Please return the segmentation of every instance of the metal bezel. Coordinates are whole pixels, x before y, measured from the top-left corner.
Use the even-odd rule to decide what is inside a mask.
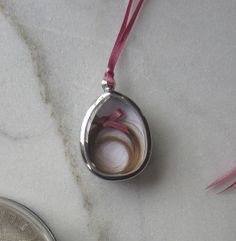
[[[125,180],[133,177],[139,174],[144,170],[148,163],[150,159],[152,148],[152,143],[151,136],[148,124],[146,119],[143,115],[140,109],[131,99],[127,97],[122,94],[115,91],[107,91],[100,96],[90,107],[86,113],[82,123],[80,135],[80,142],[81,152],[86,165],[91,172],[100,177],[107,180]],[[112,174],[112,175],[102,172],[95,167],[92,163],[88,154],[88,140],[89,130],[92,122],[96,114],[99,109],[109,98],[118,98],[129,103],[133,106],[140,116],[144,124],[145,129],[147,137],[147,152],[146,157],[141,165],[138,169],[125,174]]]

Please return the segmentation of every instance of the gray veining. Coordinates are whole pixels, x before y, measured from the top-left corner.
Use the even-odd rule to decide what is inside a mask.
[[[88,1],[62,0],[56,1],[0,0],[0,54],[0,169],[1,196],[6,196],[26,204],[40,215],[48,224],[58,240],[82,241],[146,241],[163,240],[168,241],[203,240],[230,241],[235,239],[235,191],[220,196],[205,191],[204,187],[217,176],[235,164],[236,148],[235,150],[236,90],[235,14],[236,6],[235,1],[183,1],[147,1],[129,39],[116,70],[117,89],[133,99],[142,109],[149,122],[154,142],[154,152],[150,165],[142,175],[133,180],[126,182],[113,183],[98,179],[87,170],[82,160],[79,148],[79,131],[83,116],[90,105],[102,92],[100,81],[125,8],[126,1],[115,1],[94,0]]]

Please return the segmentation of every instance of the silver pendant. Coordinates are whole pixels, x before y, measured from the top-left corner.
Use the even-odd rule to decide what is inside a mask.
[[[91,172],[100,177],[109,180],[124,180],[135,176],[142,172],[147,165],[150,158],[152,145],[150,132],[148,124],[140,109],[132,100],[108,87],[107,83],[103,80],[102,84],[104,92],[88,110],[83,120],[81,128],[80,139],[81,152],[87,167]]]

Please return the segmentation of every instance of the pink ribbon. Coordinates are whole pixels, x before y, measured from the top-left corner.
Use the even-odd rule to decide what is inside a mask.
[[[117,122],[123,115],[124,117],[124,115],[121,109],[117,109],[110,115],[109,116],[97,117],[96,122],[96,123],[101,125],[106,128],[113,128],[121,131],[125,133],[128,133],[128,128],[124,124]]]
[[[107,69],[104,75],[104,79],[106,80],[108,85],[110,88],[114,88],[115,83],[114,78],[114,72],[115,66],[119,57],[125,42],[129,34],[138,15],[144,1],[145,0],[139,0],[139,1],[129,22],[128,22],[131,9],[134,1],[133,0],[129,0],[129,1],[125,14],[120,30],[112,50],[108,63]]]
[[[231,169],[222,176],[218,178],[209,185],[208,184],[207,189],[212,188],[214,188],[222,184],[230,178],[236,175],[236,167],[235,167]],[[235,186],[236,184],[236,180],[233,181],[227,186],[222,190],[218,193],[221,193]]]

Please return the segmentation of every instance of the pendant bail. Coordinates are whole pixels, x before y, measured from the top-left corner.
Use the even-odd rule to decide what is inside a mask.
[[[107,80],[103,79],[101,82],[102,87],[105,93],[106,92],[112,92],[115,88],[115,81],[111,86]]]

